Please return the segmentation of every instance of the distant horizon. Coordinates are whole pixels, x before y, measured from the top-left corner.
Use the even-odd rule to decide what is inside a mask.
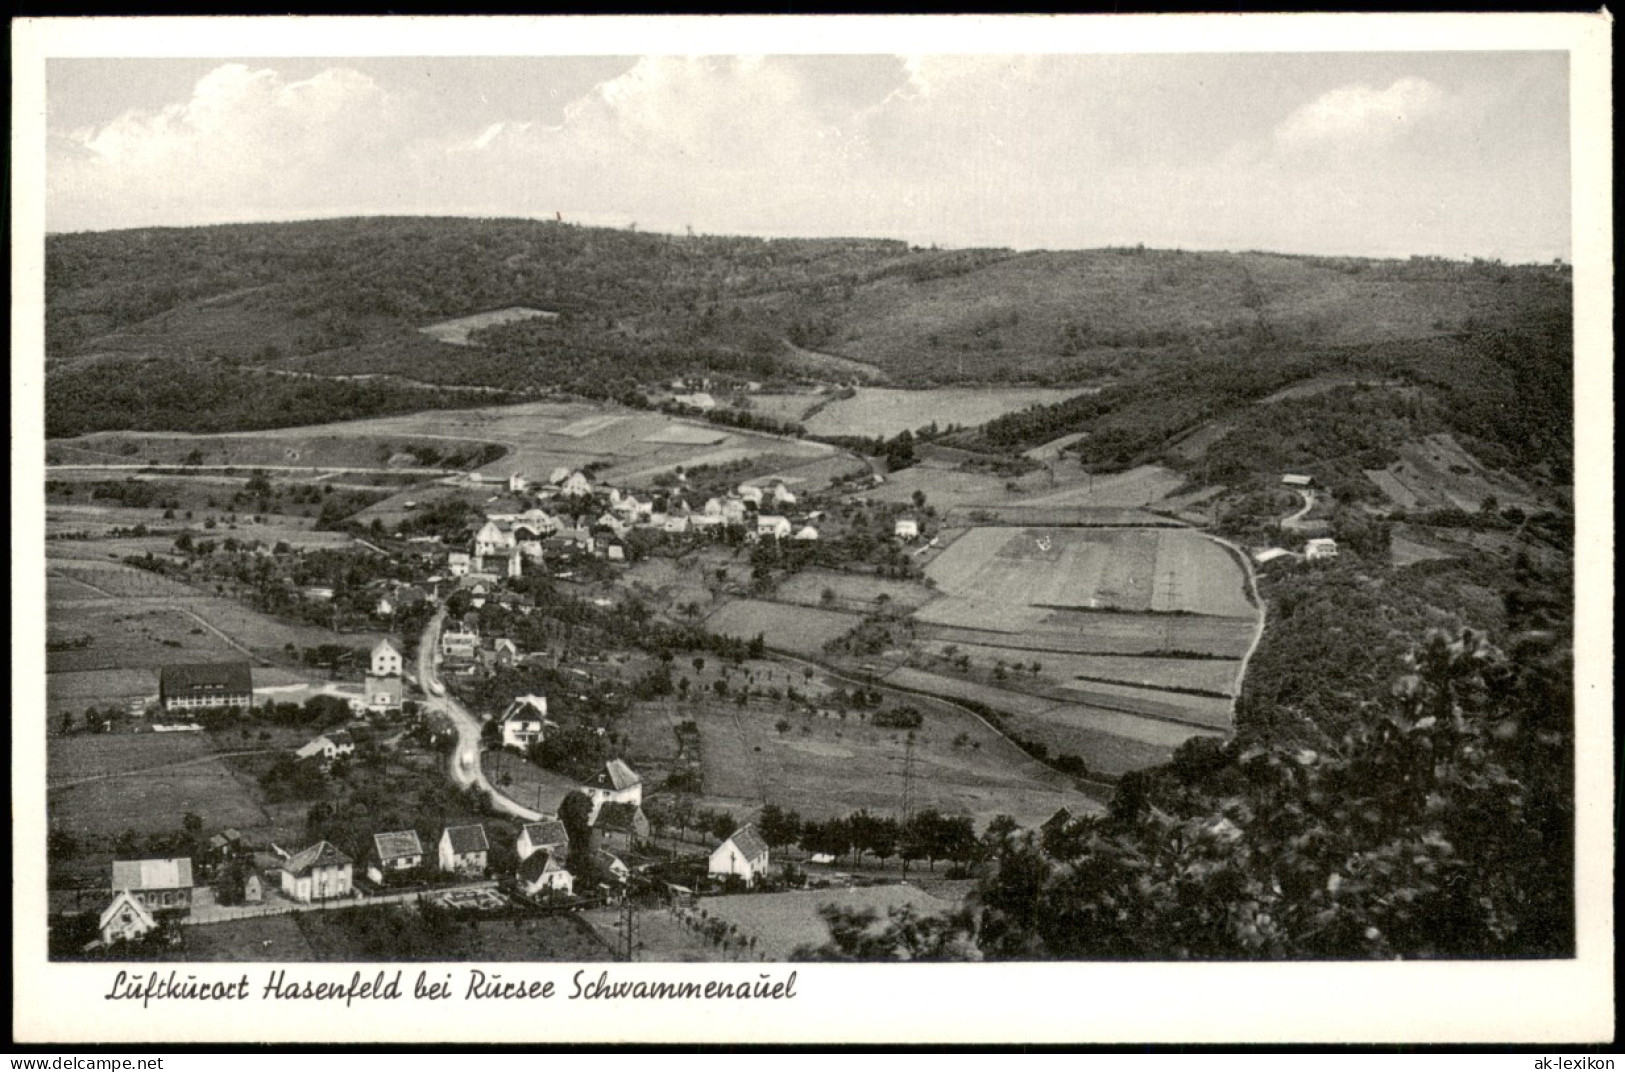
[[[188,224],[153,224],[44,232],[47,238],[164,230],[173,231],[227,227],[282,226],[367,220],[434,220],[537,223],[643,234],[680,239],[743,239],[766,242],[887,242],[903,244],[913,251],[1008,251],[1014,253],[1083,253],[1134,249],[1160,253],[1256,255],[1335,260],[1401,261],[1424,259],[1469,264],[1476,262],[1501,264],[1510,267],[1546,267],[1571,264],[1567,257],[1519,260],[1472,254],[1455,255],[1423,252],[1380,254],[1337,252],[1323,252],[1257,247],[1213,247],[1175,244],[1165,245],[1131,240],[1084,246],[1030,246],[989,244],[963,245],[940,242],[921,243],[897,236],[848,233],[816,234],[761,234],[738,232],[679,231],[638,225],[634,228],[571,219],[507,214],[403,213],[347,214],[266,219],[225,220]]]
[[[1041,54],[645,55],[52,59],[46,67],[45,228],[51,233],[384,216],[549,219],[558,213],[581,225],[776,238],[875,236],[938,248],[1083,249],[1120,245],[1386,259],[1426,256],[1533,264],[1573,258],[1568,55],[1560,51]]]

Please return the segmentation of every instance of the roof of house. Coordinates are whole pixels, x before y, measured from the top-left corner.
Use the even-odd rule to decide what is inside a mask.
[[[528,836],[530,843],[537,846],[569,845],[568,832],[560,820],[553,818],[527,824],[523,828],[523,834]]]
[[[115,890],[127,889],[135,891],[165,889],[189,888],[193,885],[192,862],[190,858],[173,858],[169,859],[150,859],[130,861],[114,860],[112,867],[112,885]]]
[[[160,689],[167,694],[179,691],[216,690],[232,694],[246,694],[252,692],[252,679],[249,664],[245,662],[184,664],[161,667],[160,672]]]
[[[297,877],[317,868],[346,866],[352,863],[351,859],[330,842],[323,840],[291,856],[282,866],[283,870]]]
[[[522,695],[514,698],[501,716],[501,722],[546,720],[546,697],[532,695]]]
[[[461,855],[473,852],[488,852],[489,846],[483,825],[475,824],[471,825],[445,828],[443,838],[449,841],[453,854]]]
[[[624,861],[607,850],[599,849],[597,855],[601,863],[608,867],[613,871],[631,871]]]
[[[731,841],[743,857],[747,859],[754,859],[768,852],[769,847],[765,841],[752,825],[747,825],[734,833],[730,838],[723,842],[723,846]]]
[[[1047,820],[1040,826],[1041,830],[1048,831],[1055,829],[1061,829],[1071,822],[1073,815],[1069,809],[1062,806]]]
[[[541,850],[526,857],[519,865],[518,876],[524,881],[533,882],[549,872],[565,871],[563,865],[555,859],[555,855],[547,850]]]
[[[404,831],[374,834],[374,844],[376,853],[382,862],[409,856],[421,856],[423,852],[419,835],[414,829]]]
[[[606,764],[606,776],[609,783],[615,790],[620,791],[632,788],[641,784],[641,779],[623,760],[617,758],[609,760]]]
[[[156,922],[151,912],[126,889],[117,889],[112,901],[106,910],[100,915],[99,928],[105,928],[122,905],[126,905],[141,919],[149,926],[155,926]]]
[[[596,828],[632,832],[637,830],[636,819],[642,815],[640,806],[627,802],[609,802],[601,805],[593,823]]]
[[[398,648],[387,638],[379,641],[372,650],[371,654],[376,655],[382,652],[389,652],[398,656],[401,654]]]

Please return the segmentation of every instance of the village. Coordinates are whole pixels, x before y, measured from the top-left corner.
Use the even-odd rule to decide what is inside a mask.
[[[796,813],[771,805],[762,813],[773,844],[750,818],[697,810],[681,788],[698,779],[697,763],[667,775],[646,814],[644,779],[607,742],[619,741],[601,707],[625,682],[604,679],[599,655],[546,649],[544,620],[526,577],[565,584],[590,571],[626,567],[658,546],[806,547],[817,542],[824,511],[803,508],[785,482],[738,484],[691,508],[681,488],[648,499],[561,468],[537,485],[514,473],[503,487],[510,510],[483,514],[467,544],[370,532],[362,542],[369,558],[400,556],[404,569],[368,583],[371,618],[392,623],[402,641],[386,635],[360,657],[329,664],[335,680],[303,692],[320,730],[276,758],[260,780],[295,797],[346,777],[352,769],[419,741],[440,758],[442,776],[497,822],[454,822],[435,830],[345,827],[345,836],[290,845],[251,839],[229,826],[202,838],[198,816],[187,816],[197,851],[190,855],[112,860],[103,905],[78,890],[71,907],[81,935],[94,915],[96,931],[75,952],[87,956],[161,954],[181,941],[179,927],[221,926],[286,913],[424,903],[485,918],[566,913],[636,903],[687,919],[701,896],[897,883],[884,875],[856,878],[838,868],[848,850],[876,849],[878,857],[915,855],[968,863],[979,849],[970,820],[950,821],[931,810],[906,838],[898,821],[862,814],[854,825],[802,823]],[[160,733],[193,733],[259,717],[281,718],[278,688],[258,688],[248,662],[171,664],[159,668],[157,701],[123,713]],[[502,696],[499,682],[529,670],[588,694],[554,694],[552,713],[564,698],[563,724],[551,717],[549,696],[532,691]],[[898,511],[890,534],[899,546],[926,546],[916,511]],[[733,658],[762,654],[759,636],[751,643],[710,640]],[[331,586],[303,585],[301,603],[333,601]],[[113,712],[99,725],[87,716],[87,731],[113,732]],[[532,777],[521,793],[511,773],[522,766]],[[418,629],[415,664],[403,654]],[[653,670],[633,684],[650,692]],[[799,851],[775,862],[773,849]]]

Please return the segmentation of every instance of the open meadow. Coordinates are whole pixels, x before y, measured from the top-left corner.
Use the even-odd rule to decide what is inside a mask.
[[[789,713],[777,706],[705,702],[682,707],[682,713],[696,721],[701,735],[706,799],[749,816],[769,801],[812,818],[836,817],[861,808],[890,814],[902,806],[907,731],[872,726],[857,712]],[[934,807],[946,814],[971,814],[980,826],[997,814],[1008,813],[1027,823],[1040,822],[1064,804],[1077,812],[1093,809],[1093,803],[1070,787],[1069,779],[1028,758],[976,716],[931,698],[888,694],[887,707],[912,706],[924,715],[924,723],[916,732],[912,760],[912,789],[915,808]]]
[[[711,632],[746,640],[761,636],[768,647],[797,654],[816,656],[822,652],[826,643],[847,633],[862,621],[858,616],[834,611],[747,599],[738,599],[726,603],[705,619],[705,628]]]
[[[829,939],[829,931],[820,914],[821,907],[832,905],[851,909],[872,911],[884,922],[889,909],[910,906],[921,916],[943,915],[957,907],[912,885],[896,885],[792,891],[767,895],[736,895],[706,898],[702,905],[709,915],[737,927],[743,934],[756,938],[754,952],[768,962],[786,962],[799,947],[824,945]]]
[[[1074,389],[1024,388],[941,388],[925,391],[861,386],[848,398],[837,399],[804,421],[808,431],[814,435],[835,436],[893,437],[904,431],[914,431],[934,424],[945,430],[951,426],[971,428],[1008,413],[1039,404],[1052,404],[1083,393]]]

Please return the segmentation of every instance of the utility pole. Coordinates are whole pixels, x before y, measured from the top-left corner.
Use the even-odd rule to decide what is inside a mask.
[[[617,943],[617,953],[623,962],[636,962],[638,951],[643,947],[639,937],[640,925],[637,908],[629,895],[623,894],[619,919],[616,926],[620,933]]]

